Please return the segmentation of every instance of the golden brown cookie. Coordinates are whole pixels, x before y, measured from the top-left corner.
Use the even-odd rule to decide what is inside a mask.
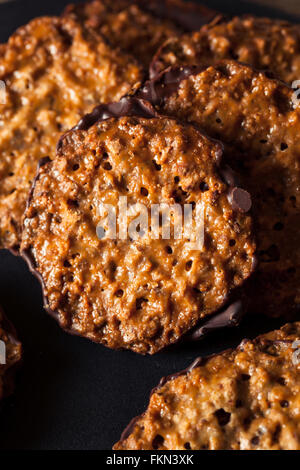
[[[253,240],[251,216],[247,214],[251,206],[250,194],[222,177],[221,157],[222,149],[220,144],[206,138],[194,127],[157,115],[148,103],[136,99],[124,98],[121,102],[96,108],[93,113],[83,118],[77,127],[62,138],[58,147],[58,158],[41,166],[26,211],[21,252],[43,284],[46,307],[66,330],[84,336],[113,348],[128,348],[140,353],[153,353],[177,341],[193,327],[226,305],[235,291],[251,274],[255,266],[255,244]],[[119,216],[121,200],[134,211],[129,214],[124,236],[123,219],[117,222],[114,231],[99,214],[100,204],[110,204]],[[174,221],[182,221],[185,205],[190,209],[195,229],[188,236]],[[165,204],[171,211],[170,233],[162,231],[168,228],[162,214],[164,210],[159,204]],[[238,312],[229,309],[225,315],[225,322],[234,321]],[[204,247],[199,237],[204,218]],[[146,213],[147,221],[140,221],[137,217]],[[201,245],[192,245],[195,234]],[[157,210],[157,218],[150,213]]]
[[[300,109],[294,99],[293,90],[282,83],[254,70],[250,67],[233,61],[225,61],[215,66],[199,68],[190,66],[170,70],[153,81],[148,83],[138,92],[140,96],[151,101],[162,113],[190,122],[194,122],[210,136],[221,140],[225,145],[225,159],[241,176],[243,184],[252,195],[258,245],[260,268],[253,280],[249,294],[252,312],[262,312],[272,316],[291,315],[299,311],[300,303],[299,275],[300,271],[299,231],[300,221]]]
[[[286,325],[282,329],[259,337],[254,340],[244,340],[236,350],[230,350],[208,358],[199,358],[187,370],[161,380],[159,385],[152,393],[148,407],[145,413],[131,422],[114,448],[118,450],[300,450],[300,348],[300,323]]]
[[[18,363],[20,363],[22,351],[21,343],[17,339],[15,329],[5,316],[1,308],[0,309],[0,400],[12,393],[14,386],[14,372]]]
[[[115,1],[107,0],[96,0],[80,4],[69,5],[63,14],[72,17],[106,36],[112,45],[122,48],[135,57],[148,68],[154,54],[167,38],[180,35],[184,31],[196,30],[202,25],[212,20],[217,13],[203,6],[179,0],[119,0]]]
[[[55,154],[55,147],[60,134],[74,126],[78,119],[100,102],[107,102],[118,99],[132,87],[142,76],[141,68],[132,58],[108,45],[106,41],[94,31],[90,31],[68,18],[61,19],[44,17],[36,19],[18,30],[9,40],[7,44],[0,47],[0,79],[6,83],[6,104],[0,104],[1,117],[0,128],[0,248],[16,248],[20,241],[21,222],[29,190],[36,171],[36,166],[39,159],[45,156],[52,158]]]
[[[280,20],[247,16],[245,17],[236,17],[229,21],[205,26],[200,31],[171,39],[164,44],[155,57],[151,66],[151,75],[153,76],[169,66],[196,65],[213,65],[223,59],[233,59],[251,65],[260,70],[267,70],[272,72],[279,78],[289,84],[296,80],[300,80],[300,26]]]

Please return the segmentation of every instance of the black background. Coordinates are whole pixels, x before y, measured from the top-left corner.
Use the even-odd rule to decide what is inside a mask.
[[[0,449],[110,449],[119,438],[122,431],[132,417],[142,412],[147,405],[150,390],[158,383],[161,377],[185,368],[199,355],[207,355],[239,343],[244,336],[252,337],[279,325],[281,323],[250,316],[239,329],[224,331],[198,344],[175,347],[151,357],[143,357],[130,352],[115,352],[81,338],[71,336],[61,331],[57,324],[43,311],[40,287],[30,273],[22,260],[5,251],[0,251],[0,301],[8,315],[14,322],[24,346],[24,362],[19,374],[15,395],[4,402],[0,420]],[[10,34],[19,26],[36,16],[46,14],[58,14],[68,2],[63,0],[19,0],[6,4],[0,4],[0,42],[5,42]],[[253,13],[297,21],[300,19],[300,5],[298,19],[269,8],[264,8],[245,1],[212,0],[201,2],[221,11],[232,14]]]

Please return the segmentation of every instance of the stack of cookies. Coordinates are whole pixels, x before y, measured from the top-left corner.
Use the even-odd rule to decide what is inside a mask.
[[[18,30],[0,50],[0,79],[6,83],[6,98],[0,120],[0,246],[24,257],[32,271],[41,282],[46,309],[66,331],[116,349],[128,349],[141,354],[153,354],[179,341],[198,340],[215,330],[238,325],[244,315],[266,315],[294,322],[253,341],[244,340],[237,349],[196,361],[190,368],[162,381],[152,394],[147,412],[132,422],[114,449],[300,449],[300,361],[298,357],[300,289],[300,253],[298,245],[300,214],[300,110],[292,85],[300,76],[300,27],[285,22],[251,17],[227,19],[204,7],[179,0],[94,1],[68,7],[61,17],[36,19]]]

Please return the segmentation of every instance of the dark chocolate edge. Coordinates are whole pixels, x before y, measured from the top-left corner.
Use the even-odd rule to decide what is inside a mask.
[[[181,36],[167,39],[158,49],[154,55],[149,65],[148,72],[150,80],[154,79],[164,72],[167,68],[163,69],[160,60],[161,55],[165,48],[167,46],[173,42],[178,40]],[[182,38],[187,35],[191,35],[200,31],[207,26],[211,26],[210,27],[218,25],[221,23],[230,21],[231,18],[223,14],[218,13],[211,21],[207,23],[202,25],[202,27],[197,30],[192,30],[186,31],[182,34]]]
[[[246,313],[242,300],[238,299],[225,308],[221,309],[218,313],[213,315],[201,325],[201,323],[194,328],[185,335],[183,336],[182,341],[185,342],[191,342],[198,341],[202,339],[213,332],[221,330],[225,328],[238,327]]]
[[[136,96],[125,95],[125,96],[121,98],[119,102],[113,102],[106,104],[102,104],[94,108],[92,112],[85,115],[81,119],[73,128],[61,136],[58,142],[56,151],[59,153],[62,147],[64,138],[68,136],[71,132],[78,130],[87,130],[98,122],[102,122],[111,118],[119,118],[127,116],[149,118],[158,117],[158,114],[150,102]]]

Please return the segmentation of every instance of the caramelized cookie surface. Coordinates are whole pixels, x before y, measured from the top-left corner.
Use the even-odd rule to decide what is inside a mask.
[[[152,77],[169,66],[196,65],[213,65],[224,59],[233,59],[250,65],[260,70],[270,71],[278,78],[289,84],[300,79],[300,26],[285,21],[247,16],[245,17],[236,17],[228,22],[222,22],[205,26],[199,31],[176,38],[172,38],[163,45],[157,54],[151,66]]]
[[[299,139],[300,125],[300,109],[295,102],[293,90],[279,81],[272,79],[248,66],[232,61],[223,61],[219,65],[208,67],[184,67],[164,73],[156,80],[145,85],[139,95],[152,101],[161,112],[185,121],[194,122],[210,136],[221,140],[225,145],[225,159],[240,175],[245,186],[252,195],[258,245],[260,267],[256,276],[253,280],[249,294],[252,311],[258,313],[262,312],[272,316],[292,315],[299,310],[300,300],[299,280],[300,266],[299,234],[300,218],[300,143]]]
[[[203,24],[212,20],[216,13],[208,8],[189,2],[183,2],[179,0],[137,0],[133,2],[129,0],[119,0],[113,2],[109,0],[95,0],[91,2],[67,6],[64,15],[73,17],[106,36],[114,46],[121,47],[139,60],[144,66],[148,67],[154,54],[167,38],[180,35],[183,31],[196,30]]]
[[[132,87],[142,76],[141,68],[133,59],[122,52],[111,48],[101,36],[87,29],[70,19],[51,18],[45,17],[36,19],[18,30],[9,40],[7,44],[0,46],[0,80],[4,81],[6,87],[5,104],[0,104],[1,117],[0,126],[0,247],[10,248],[19,246],[20,239],[21,223],[30,186],[34,177],[39,159],[46,156],[54,157],[56,144],[60,134],[75,125],[82,115],[92,110],[97,103],[118,99]]]
[[[251,216],[246,213],[251,205],[249,194],[239,188],[226,183],[220,174],[222,149],[219,144],[206,138],[192,126],[179,123],[172,119],[156,116],[151,107],[144,102],[134,101],[126,98],[116,105],[101,106],[91,115],[84,118],[77,128],[64,136],[59,145],[58,158],[40,168],[27,209],[23,234],[22,253],[42,280],[47,306],[55,316],[63,328],[114,348],[128,348],[140,353],[154,353],[177,340],[200,321],[218,310],[229,300],[231,293],[247,279],[253,270],[255,245],[253,241]],[[196,215],[200,205],[204,211],[204,246],[193,248],[190,240],[174,230],[176,219],[182,221],[185,203]],[[124,219],[117,220],[115,237],[99,212],[100,204],[110,205],[120,215],[120,199],[138,212],[128,213],[124,236],[120,226]],[[171,210],[170,233],[162,233],[166,226],[160,207],[158,219],[152,218],[151,210],[163,203]],[[135,218],[146,212],[146,226]],[[130,224],[135,224],[136,231],[131,235]]]
[[[280,330],[261,336],[254,340],[244,340],[238,348],[207,358],[200,358],[187,370],[162,380],[159,386],[153,391],[146,412],[131,423],[125,431],[119,443],[114,446],[115,450],[300,450],[300,424],[299,413],[300,391],[300,364],[299,357],[300,323],[286,325]]]

